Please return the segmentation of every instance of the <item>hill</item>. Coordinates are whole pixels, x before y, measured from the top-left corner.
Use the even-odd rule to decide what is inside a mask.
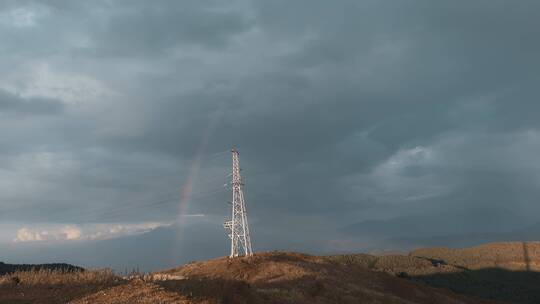
[[[540,271],[540,242],[508,242],[504,243],[492,243],[474,247],[461,249],[453,249],[441,247],[437,248],[427,248],[415,250],[410,253],[410,256],[421,257],[432,259],[444,260],[446,263],[471,269],[494,268],[499,268],[518,271],[522,270],[527,271],[531,270]]]
[[[221,258],[189,263],[178,267],[149,274],[137,274],[127,277],[119,277],[108,271],[68,271],[44,269],[29,271],[18,271],[0,277],[0,303],[63,303],[86,304],[139,303],[183,303],[187,304],[240,303],[320,303],[430,303],[453,304],[522,303],[527,304],[540,303],[540,272],[536,272],[540,257],[540,242],[526,243],[498,243],[463,249],[435,248],[426,248],[413,251],[408,255],[377,256],[364,254],[321,256],[282,252],[259,253],[254,256],[231,259]]]
[[[383,272],[372,271],[360,265],[346,265],[325,257],[318,257],[295,253],[283,253],[277,252],[257,254],[253,257],[233,259],[222,258],[201,262],[195,262],[176,268],[154,274],[152,282],[135,281],[88,296],[73,303],[132,303],[138,299],[153,295],[153,301],[164,303],[176,303],[167,301],[174,299],[183,303],[351,303],[389,303],[492,303],[487,301],[465,297],[444,289],[439,289],[401,279]],[[123,298],[119,295],[130,295]],[[116,295],[113,300],[110,295]]]
[[[489,299],[496,299],[514,303],[522,303],[531,304],[540,303],[540,271],[540,242],[508,242],[504,243],[492,243],[470,248],[459,249],[439,248],[428,248],[411,251],[410,257],[441,261],[446,265],[459,270],[450,272],[434,272],[430,274],[415,277],[414,279],[432,286],[448,288],[458,293],[467,294]]]
[[[24,271],[37,270],[35,271],[44,270],[48,270],[52,271],[57,270],[61,270],[67,272],[80,271],[84,271],[84,268],[63,263],[39,264],[7,264],[0,261],[0,275],[10,274],[19,271]]]
[[[327,257],[342,264],[360,265],[374,271],[386,272],[402,278],[432,286],[446,288],[460,294],[465,294],[486,299],[497,300],[510,303],[522,303],[531,304],[540,303],[540,271],[540,242],[508,242],[504,243],[493,243],[469,248],[453,249],[443,247],[418,249],[413,251],[407,256],[400,255],[388,256],[373,256],[362,254],[344,255]]]

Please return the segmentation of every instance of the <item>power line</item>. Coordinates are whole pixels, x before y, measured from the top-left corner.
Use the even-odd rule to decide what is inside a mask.
[[[60,220],[68,220],[73,222],[80,221],[90,220],[94,218],[101,220],[108,218],[120,218],[130,212],[137,210],[143,210],[147,208],[153,208],[171,205],[179,200],[182,194],[178,190],[174,191],[166,192],[151,200],[146,200],[141,202],[141,200],[131,200],[118,204],[114,204],[113,208],[105,208],[101,207],[86,209],[76,209],[76,212],[69,212],[74,209],[65,209],[66,212],[55,213],[54,216]],[[221,193],[226,190],[227,183],[225,183],[225,176],[218,176],[202,179],[195,179],[193,189],[204,188],[204,190],[191,193],[188,200],[194,202],[209,198]],[[230,150],[225,150],[204,156],[205,160],[210,161],[219,159],[227,154]],[[210,185],[214,185],[220,180],[224,181],[219,186],[208,189]],[[1,212],[5,214],[9,212],[17,212],[16,208]]]

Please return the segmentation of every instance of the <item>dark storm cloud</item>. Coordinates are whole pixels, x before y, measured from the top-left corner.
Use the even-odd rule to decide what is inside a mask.
[[[145,1],[137,2],[127,1],[117,3],[112,14],[108,15],[105,24],[98,24],[98,29],[92,37],[96,45],[97,52],[106,55],[126,56],[132,54],[147,54],[158,55],[162,52],[167,51],[171,48],[189,45],[197,45],[205,47],[220,48],[226,45],[229,39],[234,35],[249,29],[249,23],[241,13],[233,9],[227,8],[219,9],[219,1],[171,1],[158,5]]]
[[[11,189],[5,181],[30,176],[28,191],[7,191],[5,202],[19,202],[9,216],[22,222],[32,220],[64,222],[172,220],[176,203],[149,210],[143,206],[175,192],[184,181],[206,135],[208,156],[236,145],[241,151],[254,234],[262,248],[280,247],[326,250],[322,244],[344,244],[343,250],[373,247],[364,241],[370,237],[393,238],[408,237],[427,226],[424,234],[499,233],[497,223],[504,222],[508,231],[516,224],[540,221],[533,213],[540,177],[536,159],[540,149],[538,83],[540,41],[535,33],[540,24],[538,1],[456,1],[445,3],[429,1],[341,1],[184,1],[12,2],[2,8],[2,40],[0,66],[9,71],[0,78],[0,87],[34,96],[15,101],[17,94],[1,93],[0,107],[15,113],[47,113],[47,118],[35,118],[39,127],[8,121],[14,133],[24,135],[2,137],[3,147],[16,147],[20,155],[3,157],[3,167],[10,168],[1,189]],[[211,197],[206,194],[225,183],[229,159],[205,157],[195,187],[200,196],[189,204],[190,212],[225,217],[227,192]],[[308,240],[295,245],[282,239],[294,229],[294,238]],[[124,210],[106,218],[101,211],[114,207]],[[275,227],[275,218],[283,218],[283,225]],[[62,100],[63,106],[54,107],[54,99]],[[15,61],[21,68],[6,69]],[[505,220],[506,210],[512,210],[512,217]],[[481,219],[486,208],[489,220]],[[458,221],[465,228],[453,229]],[[41,212],[55,207],[56,213]]]
[[[63,109],[63,103],[57,100],[50,99],[44,98],[23,98],[9,93],[5,91],[0,90],[0,113],[7,114],[11,113],[14,114],[53,114],[61,112]]]
[[[56,1],[23,1],[4,3],[4,18],[8,26],[0,34],[7,43],[0,50],[8,55],[19,54],[27,54],[54,55],[60,52],[73,57],[118,57],[125,58],[141,56],[162,56],[181,51],[181,47],[224,48],[234,36],[250,29],[251,23],[249,19],[239,7],[235,7],[233,2],[226,7],[218,1],[162,1],[158,4],[145,1],[96,1],[92,3]],[[9,26],[9,22],[18,17],[22,18],[19,23],[38,22],[40,27]]]

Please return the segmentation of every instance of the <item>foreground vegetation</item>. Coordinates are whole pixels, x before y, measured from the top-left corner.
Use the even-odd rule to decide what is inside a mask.
[[[493,243],[470,248],[459,249],[441,248],[425,248],[412,251],[408,256],[397,255],[387,256],[376,256],[363,254],[339,255],[327,257],[332,261],[345,265],[357,265],[373,271],[386,272],[401,278],[435,287],[445,288],[460,294],[465,294],[481,298],[501,301],[509,303],[536,304],[540,302],[540,242],[509,242],[505,243]]]
[[[122,284],[124,280],[109,270],[83,271],[75,271],[60,269],[56,270],[48,269],[40,269],[34,270],[30,269],[25,271],[18,271],[0,276],[0,303],[66,303],[82,296],[93,293],[103,289]]]
[[[90,285],[107,286],[119,283],[122,279],[115,275],[111,270],[105,269],[106,270],[86,271],[77,271],[51,270],[41,270],[19,271],[0,277],[0,286],[8,285],[17,286],[37,287],[42,285],[51,286],[65,286],[74,287],[84,285]]]
[[[257,254],[253,257],[233,259],[223,258],[191,263],[169,270],[151,274],[120,277],[109,270],[86,271],[80,268],[56,269],[23,267],[24,271],[16,271],[0,276],[0,303],[20,304],[27,303],[49,304],[58,303],[87,304],[178,303],[195,304],[232,303],[278,303],[282,304],[341,303],[365,303],[461,303],[465,304],[510,303],[539,304],[540,294],[540,272],[535,272],[535,266],[540,259],[540,243],[506,243],[459,250],[439,248],[417,250],[408,255],[375,256],[364,254],[339,255],[322,257],[293,253],[275,252]]]

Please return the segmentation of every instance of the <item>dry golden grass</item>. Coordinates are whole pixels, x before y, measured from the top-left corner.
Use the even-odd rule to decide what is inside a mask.
[[[421,257],[397,255],[377,256],[362,254],[351,254],[347,255],[341,255],[327,256],[328,261],[344,265],[359,266],[373,271],[386,272],[401,277],[407,277],[422,276],[434,274],[461,272],[461,269],[451,265],[447,265]]]
[[[192,295],[192,304],[204,300],[208,303],[262,303],[275,304],[350,303],[407,303],[446,304],[465,303],[475,304],[492,302],[469,298],[452,293],[447,290],[435,289],[398,278],[381,271],[370,271],[369,266],[374,267],[377,262],[382,264],[378,267],[405,266],[420,264],[433,265],[429,262],[413,258],[392,256],[379,259],[366,255],[352,255],[332,257],[319,257],[295,253],[273,252],[271,253],[259,253],[252,257],[235,259],[223,258],[189,264],[162,272],[171,275],[176,275],[186,278],[175,282],[164,282],[163,287]]]
[[[448,250],[428,249],[421,251],[431,256],[398,256],[374,256],[363,254],[320,257],[302,254],[281,252],[259,253],[252,257],[235,259],[223,258],[191,263],[172,269],[152,274],[134,274],[124,279],[115,275],[109,270],[82,271],[42,270],[17,272],[0,277],[0,304],[9,303],[58,304],[62,303],[83,304],[182,303],[189,304],[248,303],[278,304],[375,303],[404,303],[446,304],[465,303],[472,304],[497,303],[487,299],[502,299],[514,303],[539,303],[529,298],[540,294],[534,291],[523,296],[540,277],[532,276],[532,272],[520,273],[471,271],[439,260],[441,256],[448,254]],[[482,260],[484,254],[489,261],[494,254],[502,261],[500,253],[510,254],[511,258],[518,255],[517,246],[504,247],[489,245],[489,252],[469,253],[459,257],[467,261]],[[483,297],[487,300],[465,296],[443,289],[433,288],[417,282],[422,282],[433,286],[450,288],[460,293]],[[533,245],[525,249],[533,262],[536,258],[537,248]],[[500,285],[501,279],[515,285]],[[493,295],[493,289],[500,293]]]
[[[33,286],[44,285],[50,286],[61,285],[65,286],[84,285],[109,285],[119,283],[121,279],[108,269],[89,271],[74,271],[54,270],[40,269],[42,270],[23,271],[19,271],[9,274],[0,277],[0,286],[7,285]]]
[[[411,256],[442,260],[446,261],[449,264],[464,267],[471,269],[480,269],[492,267],[501,268],[509,270],[531,270],[540,271],[540,242],[507,242],[505,243],[492,243],[469,248],[460,249],[440,248],[424,248],[415,250],[410,253]]]
[[[20,271],[5,275],[0,276],[0,304],[9,303],[24,303],[47,304],[67,303],[71,301],[110,287],[123,284],[124,280],[114,274],[109,270],[81,271],[51,270],[41,269],[39,270]]]
[[[144,304],[185,304],[194,303],[185,298],[183,293],[172,290],[168,290],[156,283],[152,282],[148,282],[138,279],[132,279],[130,282],[105,289],[100,290],[94,293],[70,302],[70,304],[131,304],[135,303]]]

